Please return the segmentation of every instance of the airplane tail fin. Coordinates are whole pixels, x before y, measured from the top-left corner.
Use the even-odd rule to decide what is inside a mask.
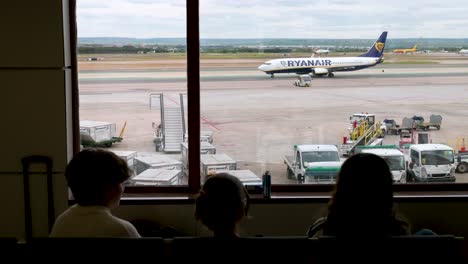
[[[378,39],[368,51],[367,53],[360,55],[360,57],[379,57],[379,58],[383,56],[384,48],[385,48],[385,44],[387,37],[387,31],[384,31],[380,36]]]

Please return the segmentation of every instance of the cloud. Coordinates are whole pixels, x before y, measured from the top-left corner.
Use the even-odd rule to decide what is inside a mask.
[[[390,1],[360,0],[319,0],[315,1],[305,0],[290,1],[286,0],[242,0],[234,1],[200,0],[200,33],[203,38],[372,38],[387,29],[392,38],[433,37],[467,37],[468,20],[466,16],[468,7],[463,0],[430,1],[416,0],[410,1],[396,0]],[[86,0],[77,0],[78,31],[79,37],[96,37],[109,36],[149,38],[154,37],[182,37],[186,36],[185,0],[108,0],[104,1]]]

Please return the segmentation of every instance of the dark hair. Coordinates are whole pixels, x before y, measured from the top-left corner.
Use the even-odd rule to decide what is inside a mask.
[[[401,227],[405,222],[395,217],[395,212],[393,206],[393,178],[387,162],[382,158],[376,155],[368,153],[360,153],[352,156],[344,162],[339,173],[335,190],[329,205],[329,213],[324,228],[324,234],[328,235],[351,234],[352,233],[374,235],[391,235],[397,233],[407,233]]]
[[[227,173],[219,173],[208,177],[199,193],[196,202],[195,218],[200,221],[212,231],[225,230],[233,230],[237,222],[247,215],[249,207],[249,196],[247,191],[239,179]]]
[[[95,205],[102,205],[106,190],[110,186],[122,183],[131,177],[132,173],[126,162],[112,152],[100,149],[89,148],[83,150],[75,155],[66,168],[65,173],[68,185],[72,192],[75,200],[80,205],[86,206]]]

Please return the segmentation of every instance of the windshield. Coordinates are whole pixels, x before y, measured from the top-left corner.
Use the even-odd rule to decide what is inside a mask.
[[[421,163],[424,165],[437,165],[450,164],[454,162],[454,158],[453,151],[451,150],[435,150],[433,151],[423,151],[421,154]]]
[[[352,125],[355,121],[358,124],[366,120],[368,120],[370,124],[373,124],[375,121],[375,117],[373,116],[355,115],[354,115],[350,117],[350,122]]]
[[[403,156],[383,156],[384,160],[386,161],[389,166],[391,171],[398,170],[405,170],[405,160]]]
[[[316,151],[314,152],[303,152],[302,155],[303,162],[321,162],[336,161],[340,161],[338,153],[335,151]]]
[[[350,120],[352,124],[353,123],[355,122],[359,123],[364,120],[365,120],[365,117],[363,116],[358,116],[354,115],[355,116],[351,116]]]

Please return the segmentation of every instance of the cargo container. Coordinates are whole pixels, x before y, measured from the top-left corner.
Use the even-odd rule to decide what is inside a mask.
[[[236,170],[237,166],[237,165],[236,161],[232,159],[232,158],[225,154],[205,154],[207,155],[202,155],[200,156],[201,166],[201,182],[204,182],[205,177],[211,173],[215,173],[219,171],[234,170]]]
[[[136,172],[135,167],[135,157],[137,156],[137,152],[135,151],[120,151],[112,150],[113,154],[114,153],[121,158],[127,161],[128,166],[135,172]]]
[[[113,143],[121,142],[123,134],[126,124],[123,126],[119,136],[116,136],[116,124],[107,122],[95,121],[82,120],[80,123],[80,139],[82,147],[111,147]]]
[[[188,169],[188,144],[187,142],[183,142],[182,144],[181,142],[181,157],[183,170],[186,172]],[[201,155],[212,154],[216,154],[216,148],[211,144],[209,142],[201,141],[200,144],[200,153]]]
[[[153,169],[148,169],[130,179],[131,185],[137,186],[140,185],[148,186],[149,185],[175,185],[179,184],[179,179],[182,175],[182,171],[174,169],[175,170]]]
[[[225,171],[221,170],[216,172],[219,173],[223,172],[228,173],[236,177],[245,185],[262,185],[262,181],[260,177],[259,177],[254,173],[250,170],[227,170]]]
[[[135,169],[137,174],[139,174],[148,169],[155,169],[178,170],[182,170],[182,162],[179,161],[173,158],[163,155],[149,155],[147,156],[138,156],[134,158],[135,162]]]

